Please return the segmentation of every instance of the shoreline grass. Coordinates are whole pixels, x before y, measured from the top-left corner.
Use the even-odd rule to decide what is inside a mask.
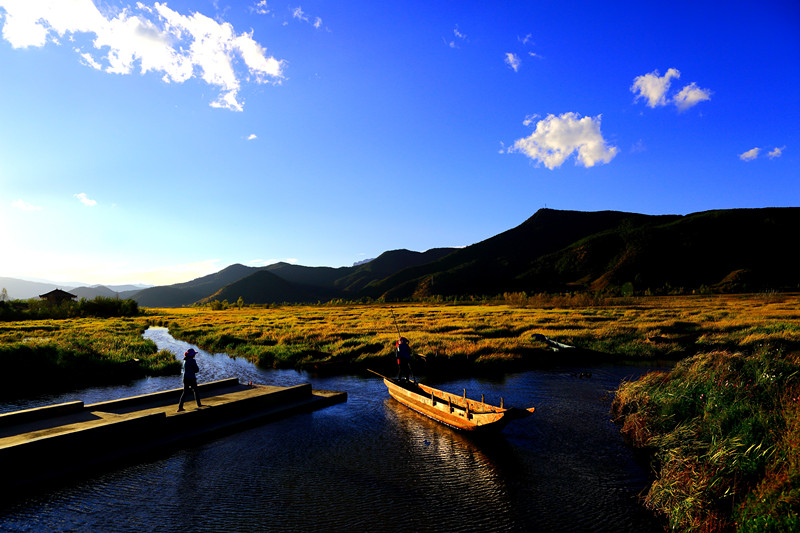
[[[672,529],[684,531],[714,532],[731,531],[798,531],[800,525],[800,353],[785,355],[778,350],[763,348],[749,353],[721,351],[695,355],[679,362],[671,372],[655,372],[620,386],[612,404],[612,413],[623,434],[633,446],[647,451],[652,459],[655,479],[644,500],[647,507],[666,516]]]
[[[0,397],[11,397],[72,389],[85,386],[123,382],[146,376],[179,374],[181,366],[172,353],[158,350],[154,342],[141,337],[147,325],[143,318],[86,318],[29,320],[0,323],[0,361],[3,371],[0,375]]]

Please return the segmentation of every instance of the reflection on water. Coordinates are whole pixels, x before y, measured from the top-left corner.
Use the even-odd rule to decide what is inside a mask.
[[[348,401],[312,413],[295,416],[223,438],[46,491],[0,510],[0,531],[474,531],[660,531],[660,524],[638,504],[637,495],[647,482],[645,470],[635,462],[608,416],[608,403],[601,399],[624,378],[643,370],[618,367],[591,367],[592,379],[575,378],[576,370],[520,373],[498,380],[463,379],[430,384],[454,393],[466,388],[471,396],[486,394],[486,399],[504,397],[508,405],[536,406],[535,415],[512,423],[496,438],[476,438],[455,431],[407,409],[390,398],[381,379],[353,376],[315,377],[299,372],[266,370],[219,353],[198,355],[203,381],[233,376],[260,383],[288,385],[311,381],[315,388],[347,391]],[[137,381],[126,387],[99,388],[71,393],[77,399],[124,396],[180,386],[179,376]],[[146,333],[162,347],[181,355],[190,345],[174,340],[164,328],[152,328]],[[50,403],[41,397],[27,402]]]

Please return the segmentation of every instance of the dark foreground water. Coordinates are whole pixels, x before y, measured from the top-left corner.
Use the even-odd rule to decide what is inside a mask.
[[[483,393],[494,404],[503,395],[506,405],[537,408],[533,416],[512,423],[496,438],[477,440],[430,421],[390,399],[382,380],[352,376],[318,377],[294,371],[265,370],[221,354],[200,353],[201,381],[237,376],[244,381],[284,386],[311,381],[314,388],[347,391],[347,402],[252,429],[138,464],[114,469],[89,479],[75,481],[0,507],[0,531],[144,531],[173,532],[208,531],[588,531],[631,532],[664,531],[659,522],[640,505],[638,496],[647,483],[647,470],[635,461],[608,415],[610,393],[622,379],[640,375],[645,369],[618,365],[516,373],[500,380],[462,379],[437,383],[439,388],[478,397]],[[181,386],[179,376],[144,379],[126,386],[87,389],[71,393],[0,404],[0,412],[77,399],[87,403]],[[164,328],[152,328],[145,334],[160,346],[181,355],[190,345],[173,339]]]

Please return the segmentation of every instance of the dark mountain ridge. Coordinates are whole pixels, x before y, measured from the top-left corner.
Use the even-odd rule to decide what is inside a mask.
[[[465,248],[444,248],[418,252],[399,250],[388,251],[371,261],[349,267],[310,267],[280,263],[262,267],[249,267],[235,263],[216,273],[179,284],[144,289],[132,295],[142,307],[175,307],[218,299],[235,303],[240,296],[247,303],[317,302],[338,298],[353,300],[365,298],[396,300],[440,296],[495,295],[510,292],[606,291],[615,294],[625,287],[629,291],[663,293],[677,290],[713,289],[719,291],[800,290],[800,271],[794,266],[800,225],[800,208],[723,209],[683,215],[649,215],[613,211],[583,212],[542,209],[516,227]]]

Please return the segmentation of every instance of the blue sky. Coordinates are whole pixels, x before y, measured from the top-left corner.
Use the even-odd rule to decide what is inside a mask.
[[[416,250],[472,244],[518,225],[542,207],[587,211],[618,210],[653,214],[683,214],[712,209],[800,205],[800,68],[800,5],[795,1],[719,2],[506,2],[238,1],[0,0],[0,276],[100,283],[176,283],[214,272],[234,263],[258,266],[282,260],[310,266],[345,266],[398,247]]]

